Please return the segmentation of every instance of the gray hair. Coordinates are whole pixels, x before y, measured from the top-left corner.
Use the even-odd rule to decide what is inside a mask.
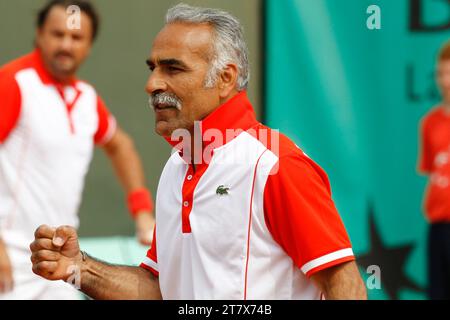
[[[213,49],[213,56],[210,62],[211,66],[204,83],[206,87],[212,87],[216,83],[219,73],[225,68],[228,63],[235,63],[238,68],[238,75],[236,87],[239,92],[247,89],[250,76],[248,57],[248,50],[244,38],[243,29],[239,21],[232,15],[224,11],[216,9],[196,7],[191,6],[181,3],[169,9],[166,16],[166,24],[177,23],[177,22],[184,23],[201,24],[205,23],[211,25],[215,30]]]

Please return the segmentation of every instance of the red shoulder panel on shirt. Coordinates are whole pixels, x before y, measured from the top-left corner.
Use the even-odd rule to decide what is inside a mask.
[[[274,174],[269,175],[265,188],[264,197],[264,207],[266,224],[274,239],[286,252],[293,260],[296,265],[309,275],[314,271],[321,270],[320,265],[328,267],[353,259],[350,241],[342,221],[331,197],[331,189],[327,175],[316,163],[307,156],[288,138],[280,133],[279,138],[278,162]]]
[[[94,137],[94,142],[98,145],[102,145],[108,142],[112,137],[115,132],[116,128],[116,123],[115,119],[110,112],[103,101],[100,96],[97,96],[97,101],[98,123],[98,128],[96,133]]]
[[[8,137],[17,124],[20,115],[21,107],[21,96],[20,89],[15,79],[15,74],[11,68],[8,66],[5,68],[0,69],[0,139],[0,143],[5,142]]]

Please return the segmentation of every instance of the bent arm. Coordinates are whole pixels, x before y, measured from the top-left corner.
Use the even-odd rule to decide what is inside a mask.
[[[127,193],[137,189],[144,188],[145,184],[144,172],[140,158],[137,152],[132,139],[121,128],[117,128],[115,133],[109,142],[104,145],[103,149],[112,163],[116,174],[124,189]]]
[[[113,165],[114,170],[125,192],[129,196],[132,192],[140,190],[147,190],[145,186],[145,176],[141,160],[132,140],[122,129],[118,128],[117,129],[111,140],[104,145],[103,149]],[[136,220],[136,231],[139,241],[143,244],[147,245],[151,244],[152,232],[155,222],[151,206],[153,206],[150,194],[148,190],[148,202],[144,207],[133,209],[129,208]]]
[[[325,296],[325,299],[330,300],[367,300],[367,295],[364,283],[359,273],[357,265],[355,261],[350,261],[318,272],[311,277],[321,290]]]
[[[108,300],[124,299],[125,300],[162,300],[158,279],[151,272],[139,267],[120,266],[112,265],[97,260],[88,256],[81,266],[81,291],[93,299]]]

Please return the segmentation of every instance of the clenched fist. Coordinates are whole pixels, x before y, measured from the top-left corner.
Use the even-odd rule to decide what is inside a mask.
[[[43,224],[35,232],[35,240],[30,244],[32,267],[33,272],[38,275],[49,280],[62,280],[66,281],[74,272],[74,270],[79,270],[83,259],[80,250],[76,231],[73,227],[63,226],[56,228],[52,228]]]

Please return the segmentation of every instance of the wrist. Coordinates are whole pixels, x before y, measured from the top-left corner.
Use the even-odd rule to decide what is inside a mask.
[[[86,252],[81,250],[80,251],[78,261],[78,265],[81,272],[82,273],[87,270],[87,264],[88,256]]]
[[[136,222],[140,220],[145,220],[146,222],[149,218],[153,218],[153,216],[152,212],[148,211],[140,211],[135,214],[134,215]]]
[[[80,250],[76,259],[75,265],[76,265],[75,271],[72,274],[66,281],[67,282],[73,285],[76,289],[81,290],[82,288],[82,280],[86,277],[86,273],[88,269],[87,261],[88,257],[85,251]]]
[[[153,203],[150,191],[145,188],[140,188],[142,189],[137,189],[127,194],[127,203],[129,211],[133,218],[136,219],[139,214],[146,213],[151,213],[153,210]]]
[[[86,264],[86,253],[80,250],[74,258],[73,258],[71,263],[67,266],[66,273],[63,277],[62,280],[71,285],[77,290],[81,290],[81,283],[85,273],[87,269]]]

